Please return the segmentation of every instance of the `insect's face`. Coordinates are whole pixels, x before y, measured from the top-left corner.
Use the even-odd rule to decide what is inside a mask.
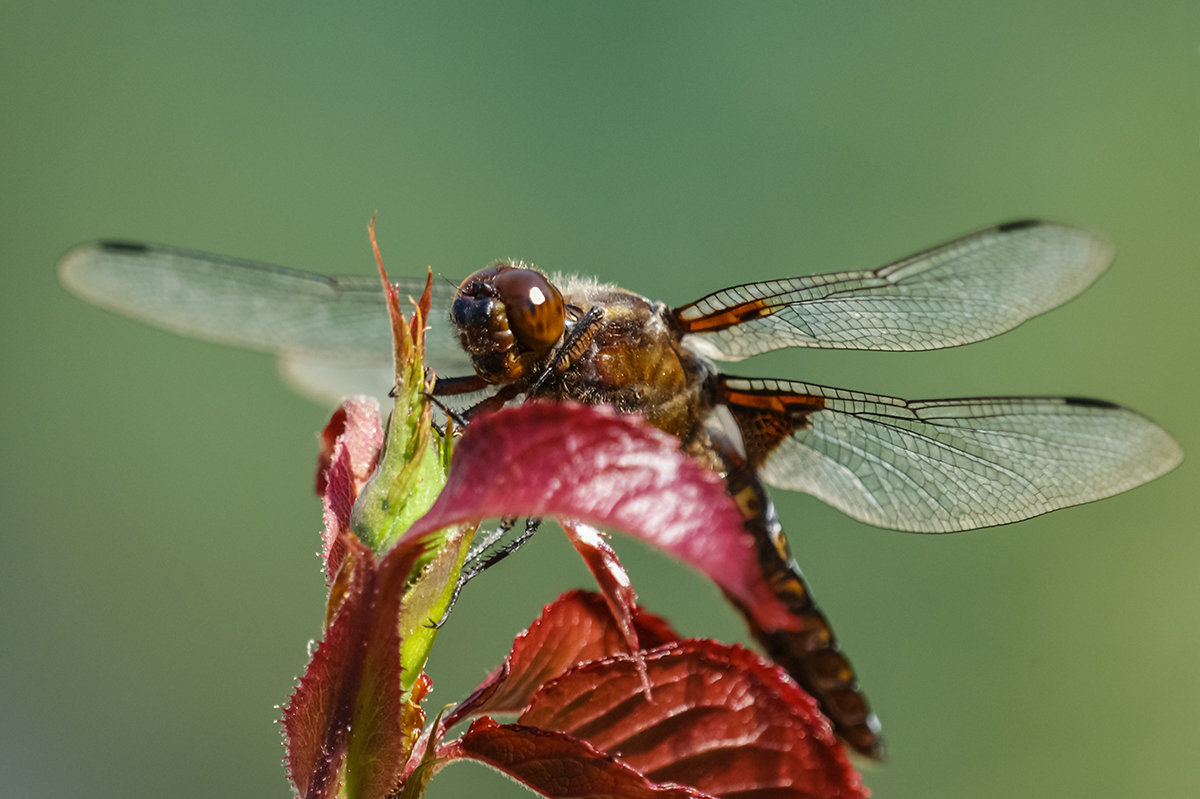
[[[527,373],[530,365],[547,355],[563,335],[566,318],[565,304],[560,293],[543,274],[520,263],[499,262],[495,265],[478,271],[466,278],[459,287],[451,307],[451,318],[458,331],[463,348],[468,353],[479,376],[491,383],[511,382]]]

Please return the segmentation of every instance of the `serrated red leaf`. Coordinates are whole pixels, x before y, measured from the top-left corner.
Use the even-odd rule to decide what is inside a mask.
[[[324,495],[327,481],[326,473],[336,456],[336,450],[344,449],[348,450],[350,472],[359,487],[364,483],[374,468],[383,440],[379,407],[377,401],[369,397],[351,397],[343,400],[332,414],[330,420],[319,436],[320,444],[317,475],[317,495]]]
[[[747,650],[703,640],[670,643],[644,654],[645,669],[652,686],[652,698],[647,700],[637,665],[626,658],[610,658],[580,665],[543,687],[518,719],[521,724],[566,733],[618,757],[654,783],[682,783],[717,796],[750,795],[770,799],[860,798],[868,795],[814,699],[805,694],[780,669]]]
[[[346,543],[343,539],[350,534],[349,520],[354,503],[377,463],[383,440],[378,403],[373,398],[358,397],[344,400],[335,411],[321,435],[321,451],[318,459],[317,488],[322,498],[324,527],[322,555],[325,563],[327,580],[332,582],[345,554]]]
[[[466,718],[482,714],[515,713],[522,711],[541,686],[581,663],[626,652],[624,637],[604,600],[595,593],[573,590],[542,609],[542,615],[517,637],[503,664],[491,673],[473,693],[444,718],[443,726],[447,728]],[[643,646],[655,646],[679,638],[665,621],[651,613],[638,608],[633,618],[634,628]]]
[[[397,546],[380,562],[375,578],[371,616],[366,638],[361,680],[358,686],[348,749],[346,755],[347,795],[353,799],[381,799],[388,796],[398,787],[401,772],[410,754],[420,728],[412,728],[413,723],[423,723],[423,714],[413,712],[404,695],[400,654],[399,615],[408,577],[420,552],[420,548]]]
[[[369,549],[352,536],[346,536],[347,555],[335,583],[340,595],[331,599],[334,616],[301,682],[284,709],[283,725],[286,737],[288,772],[298,795],[318,799],[334,795],[344,784],[346,796],[365,799],[381,799],[395,790],[423,718],[405,699],[401,684],[398,620],[406,579],[421,551],[419,546],[397,546],[377,565]]]
[[[572,544],[581,555],[595,578],[608,605],[613,619],[625,640],[628,652],[635,652],[642,648],[634,624],[634,614],[636,610],[636,593],[626,572],[603,532],[583,523],[569,520],[560,520],[565,533]]]
[[[298,796],[320,799],[333,795],[346,746],[363,651],[361,646],[373,582],[373,562],[369,551],[355,540],[351,540],[346,566],[350,570],[337,609],[300,682],[283,709],[283,725],[287,754],[286,759],[288,774]]]
[[[741,516],[719,477],[682,453],[676,439],[654,428],[637,417],[621,415],[608,408],[567,403],[530,402],[473,419],[456,447],[447,485],[430,511],[409,530],[408,536],[421,536],[454,524],[484,518],[528,515],[573,519],[614,528],[647,541],[699,569],[773,627],[796,629],[799,622],[764,584],[751,536],[743,529]]]
[[[612,756],[599,751],[582,741],[559,733],[517,725],[503,725],[486,718],[476,721],[462,738],[439,749],[439,756],[448,760],[468,758],[483,762],[519,781],[541,795],[558,799],[705,799],[710,795],[681,785],[656,785]]]

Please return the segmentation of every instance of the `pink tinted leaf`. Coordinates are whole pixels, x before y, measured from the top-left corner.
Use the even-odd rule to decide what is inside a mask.
[[[752,539],[742,526],[741,516],[717,475],[681,453],[677,440],[634,417],[620,415],[608,408],[564,403],[529,402],[474,419],[458,443],[446,487],[428,513],[411,528],[408,535],[423,535],[453,524],[478,518],[529,515],[572,519],[615,528],[639,537],[699,569],[772,626],[793,630],[799,623],[763,582]]]
[[[355,700],[349,743],[346,754],[346,794],[354,799],[383,799],[397,788],[401,771],[408,758],[424,720],[423,713],[407,701],[402,683],[400,640],[398,629],[401,601],[405,593],[407,578],[420,552],[417,546],[397,546],[380,563],[375,575],[372,608],[366,634],[362,673]]]
[[[679,785],[658,785],[612,756],[599,751],[580,740],[555,732],[516,725],[502,725],[486,718],[476,721],[462,738],[441,748],[438,755],[448,759],[470,758],[485,763],[517,780],[541,795],[561,799],[703,799],[707,794]]]
[[[612,616],[625,640],[628,652],[637,652],[641,648],[633,623],[633,616],[636,609],[636,595],[628,575],[603,533],[589,525],[567,520],[561,520],[562,527],[573,545],[583,558],[595,578],[608,605]]]
[[[318,798],[334,795],[347,743],[354,698],[357,691],[363,650],[360,643],[364,633],[373,579],[373,561],[368,550],[351,538],[345,572],[349,572],[344,581],[332,619],[298,686],[282,710],[288,775],[299,796]]]
[[[867,793],[815,701],[799,689],[781,670],[746,650],[703,640],[685,640],[645,653],[644,664],[652,686],[652,699],[647,701],[636,664],[621,658],[593,661],[571,670],[542,689],[519,718],[520,724],[559,731],[587,741],[599,750],[615,755],[655,783],[684,783],[710,794],[799,799],[822,797],[865,797]]]
[[[319,496],[323,496],[326,492],[328,476],[328,471],[334,459],[333,453],[337,440],[345,430],[346,416],[346,410],[339,405],[332,414],[325,427],[318,436],[320,443],[315,481],[315,493]]]
[[[344,449],[348,451],[350,472],[358,486],[364,484],[375,466],[383,439],[379,406],[373,398],[360,396],[344,399],[335,410],[326,426],[319,436],[321,446],[318,459],[317,488],[318,495],[324,494],[327,471],[335,457],[335,450]]]
[[[327,580],[333,581],[345,552],[345,540],[340,540],[350,533],[350,516],[355,501],[376,466],[383,439],[378,405],[373,398],[360,397],[344,400],[335,411],[321,435],[321,452],[318,460],[317,489],[322,498],[325,529],[323,535],[323,557],[325,561]]]
[[[367,799],[380,799],[392,793],[425,718],[401,689],[400,642],[397,630],[399,608],[408,574],[420,552],[419,546],[395,547],[378,565],[369,549],[353,536],[346,535],[346,557],[331,587],[328,629],[293,696],[284,708],[283,724],[286,737],[288,772],[298,795],[317,798],[338,795]]]
[[[594,593],[573,590],[544,608],[540,617],[515,639],[510,653],[502,664],[465,700],[443,721],[446,728],[470,716],[521,711],[540,687],[580,663],[626,652],[624,638],[603,599]],[[634,627],[643,645],[654,646],[679,638],[667,623],[653,614],[638,609],[634,618]]]

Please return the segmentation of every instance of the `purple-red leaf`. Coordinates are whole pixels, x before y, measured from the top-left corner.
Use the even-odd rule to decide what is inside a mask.
[[[476,690],[443,720],[446,728],[465,718],[482,714],[515,713],[522,711],[541,686],[581,663],[627,652],[624,636],[603,599],[591,592],[575,591],[564,594],[543,610],[541,616],[515,639],[511,651],[502,665],[492,672]],[[655,646],[679,638],[666,622],[647,611],[636,609],[634,628],[643,646]]]
[[[400,775],[424,719],[414,703],[428,686],[419,682],[412,697],[405,697],[401,687],[400,642],[397,630],[399,609],[407,577],[420,553],[420,546],[397,546],[377,565],[372,553],[353,536],[343,536],[347,554],[331,589],[328,629],[298,687],[283,710],[289,774],[298,795],[320,799],[338,794],[365,799],[381,799],[398,788]]]
[[[371,397],[352,397],[343,400],[335,410],[320,436],[321,449],[318,457],[317,494],[324,495],[326,490],[327,472],[341,449],[347,450],[348,460],[347,465],[354,480],[360,486],[365,483],[375,465],[383,439],[378,403]]]
[[[680,452],[678,441],[635,417],[620,415],[607,408],[564,403],[531,402],[474,419],[457,445],[447,485],[429,512],[409,529],[409,536],[420,536],[454,524],[483,518],[528,515],[573,519],[616,528],[648,541],[702,571],[773,627],[796,629],[798,622],[764,584],[751,537],[742,526],[741,516],[718,476]]]
[[[350,516],[355,501],[376,465],[383,440],[378,404],[373,398],[360,397],[344,400],[335,411],[320,437],[322,446],[318,460],[317,489],[322,498],[325,529],[323,535],[323,557],[325,561],[327,580],[332,581],[345,554],[345,537],[350,535]]]
[[[331,796],[335,793],[347,742],[350,721],[361,668],[363,634],[373,580],[373,565],[369,550],[351,538],[340,578],[340,595],[323,639],[318,646],[300,683],[283,709],[283,725],[286,741],[288,774],[298,796],[315,799]]]
[[[401,653],[398,629],[400,606],[405,591],[407,579],[420,552],[419,548],[397,546],[380,563],[375,576],[373,601],[365,645],[361,680],[358,686],[346,759],[346,794],[353,799],[382,799],[398,788],[400,776],[424,720],[423,712],[406,702],[402,685]]]
[[[636,610],[636,593],[626,572],[603,532],[590,526],[576,521],[560,520],[564,531],[573,545],[583,558],[595,578],[608,605],[612,616],[626,643],[628,652],[635,652],[642,648],[634,624],[634,614]]]
[[[539,794],[557,799],[704,799],[707,794],[679,785],[656,785],[627,765],[575,738],[550,731],[516,725],[505,725],[483,718],[475,722],[462,738],[441,748],[438,755],[447,759],[471,758],[485,763],[521,782]]]
[[[581,664],[543,687],[519,718],[520,724],[569,734],[621,759],[652,782],[687,784],[712,795],[787,798],[865,797],[867,793],[815,701],[796,686],[781,670],[745,649],[695,639],[666,644],[644,654],[644,665],[653,690],[648,701],[637,664],[626,658],[617,657]]]

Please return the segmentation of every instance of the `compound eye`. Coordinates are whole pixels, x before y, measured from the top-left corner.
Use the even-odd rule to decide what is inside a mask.
[[[496,276],[493,283],[506,309],[509,326],[522,347],[535,354],[541,354],[550,350],[560,339],[565,329],[565,305],[559,292],[544,275],[532,269],[517,267],[500,271]]]

